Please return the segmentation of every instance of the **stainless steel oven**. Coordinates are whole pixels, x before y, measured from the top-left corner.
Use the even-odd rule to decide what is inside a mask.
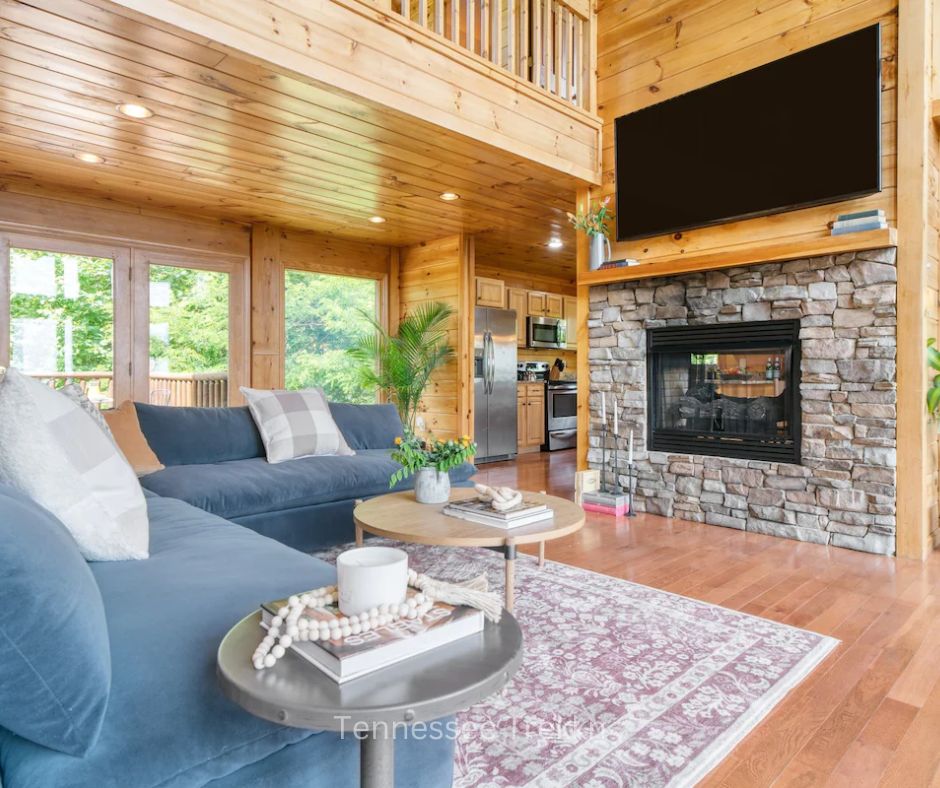
[[[549,317],[535,317],[529,316],[527,320],[527,347],[534,348],[565,349],[567,345],[567,325],[564,319]]]
[[[577,436],[577,383],[573,381],[550,381],[547,388],[546,407],[546,443],[543,448],[552,451],[576,446]]]

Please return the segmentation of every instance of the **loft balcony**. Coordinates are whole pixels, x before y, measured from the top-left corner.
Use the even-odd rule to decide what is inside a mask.
[[[593,11],[587,0],[327,0],[305,3],[273,3],[261,0],[204,3],[197,0],[116,0],[113,4],[213,41],[212,48],[272,65],[284,75],[297,76],[362,102],[361,114],[387,113],[397,121],[407,116],[507,152],[586,183],[600,183],[600,121],[595,112],[596,31]]]

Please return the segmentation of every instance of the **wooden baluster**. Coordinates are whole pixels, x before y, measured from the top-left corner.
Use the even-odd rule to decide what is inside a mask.
[[[459,0],[449,0],[448,15],[450,30],[449,32],[450,40],[459,44]]]
[[[596,18],[590,17],[582,22],[582,36],[581,40],[582,52],[581,79],[581,106],[589,110],[595,109],[594,84],[594,75],[596,67],[596,48],[594,39],[596,27]]]
[[[529,9],[529,4],[528,0],[513,0],[518,3],[518,74],[528,80],[530,78],[529,71],[529,36],[530,32]]]
[[[476,52],[475,30],[476,0],[466,0],[466,13],[465,36],[465,47],[472,52]]]
[[[572,70],[572,22],[573,16],[569,9],[565,9],[563,16],[563,25],[562,32],[564,40],[563,57],[564,93],[564,97],[570,101],[573,93],[573,83],[571,78]]]
[[[400,0],[401,4],[401,12],[402,16],[406,19],[411,19],[411,0]]]
[[[503,60],[502,49],[502,4],[501,0],[490,0],[490,14],[491,24],[490,45],[491,53],[490,60],[497,65],[501,65]]]
[[[418,14],[417,19],[417,23],[422,27],[427,27],[427,19],[428,9],[427,0],[418,0],[417,11]]]
[[[552,87],[552,83],[551,74],[553,62],[553,0],[544,0],[543,5],[542,37],[543,39],[543,58],[544,62],[543,77],[543,87],[551,93]]]
[[[542,45],[542,24],[543,18],[542,5],[543,1],[547,3],[547,0],[532,0],[532,65],[529,80],[537,86],[542,84],[542,60],[543,56]]]
[[[572,12],[569,16],[569,27],[567,35],[567,39],[569,43],[569,81],[568,100],[573,103],[576,101],[577,87],[577,79],[578,71],[575,52],[576,48],[576,34],[578,18]]]
[[[443,0],[434,0],[433,13],[433,26],[434,32],[440,35],[443,35],[444,29],[444,15]]]
[[[583,106],[582,75],[582,60],[583,56],[582,47],[582,22],[581,18],[576,16],[573,21],[573,43],[572,66],[572,81],[574,92],[574,101],[579,106]]]
[[[490,0],[481,0],[480,5],[480,55],[487,60],[490,56],[491,43],[489,39],[490,27],[489,23],[490,11]]]
[[[506,46],[507,54],[505,66],[513,74],[517,73],[517,45],[518,39],[516,23],[516,0],[507,0],[506,10],[507,24],[507,37]]]
[[[558,96],[562,95],[563,86],[564,70],[562,58],[563,52],[563,41],[562,26],[563,10],[562,6],[557,3],[553,2],[554,42],[553,40],[554,58],[553,62],[554,82],[554,94]]]

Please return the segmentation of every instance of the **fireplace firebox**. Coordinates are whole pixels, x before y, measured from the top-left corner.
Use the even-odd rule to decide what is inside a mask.
[[[800,464],[800,320],[781,320],[710,325],[669,326],[647,330],[648,449],[676,453],[709,455]]]

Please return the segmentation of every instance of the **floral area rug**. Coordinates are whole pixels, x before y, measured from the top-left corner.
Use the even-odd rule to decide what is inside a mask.
[[[524,664],[504,692],[460,714],[454,781],[455,788],[494,788],[583,786],[589,788],[691,786],[703,777],[795,686],[817,666],[839,642],[825,636],[563,564],[548,561],[541,570],[529,556],[520,556],[516,568],[516,616],[525,635]],[[493,551],[404,545],[412,567],[441,580],[463,580],[487,572],[493,590],[503,590],[503,557]],[[331,561],[342,547],[319,555]]]

